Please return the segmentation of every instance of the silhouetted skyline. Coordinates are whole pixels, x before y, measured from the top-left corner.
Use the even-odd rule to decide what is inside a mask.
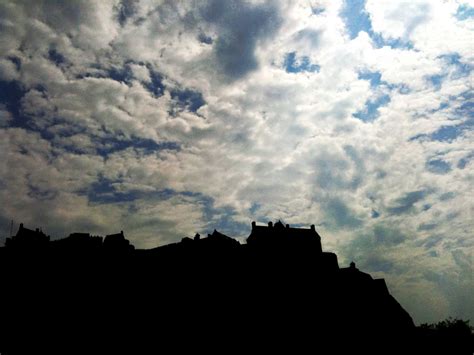
[[[178,349],[198,351],[217,349],[220,343],[232,341],[237,350],[251,346],[271,351],[284,348],[290,351],[309,350],[336,353],[354,352],[375,353],[399,353],[408,349],[419,354],[438,354],[469,355],[474,349],[474,335],[463,322],[444,323],[437,328],[416,328],[411,317],[390,293],[384,279],[377,279],[358,269],[355,262],[340,268],[336,254],[323,251],[321,237],[312,224],[309,228],[295,228],[277,221],[262,226],[254,222],[247,243],[243,244],[215,230],[205,238],[197,234],[193,238],[185,237],[179,242],[151,249],[135,249],[122,232],[108,235],[104,238],[86,233],[72,233],[69,237],[53,241],[40,229],[28,229],[22,224],[15,235],[0,250],[0,268],[5,271],[0,285],[7,291],[0,296],[2,318],[0,322],[0,352],[7,354],[48,353],[64,353],[62,342],[67,343],[67,353],[94,351],[106,354],[126,349],[132,353],[150,353],[174,344]],[[238,336],[239,326],[245,331],[246,337]],[[324,344],[324,339],[333,339],[338,342]]]

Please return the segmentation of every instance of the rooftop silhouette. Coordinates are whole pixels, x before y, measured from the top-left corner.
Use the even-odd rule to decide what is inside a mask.
[[[472,338],[470,334],[440,337],[434,329],[418,329],[410,316],[390,293],[385,280],[373,278],[357,268],[354,261],[347,267],[340,267],[336,254],[323,251],[320,236],[313,225],[308,228],[294,228],[279,222],[257,225],[254,221],[247,243],[243,244],[215,230],[206,237],[185,237],[179,242],[151,249],[135,249],[122,232],[101,237],[83,233],[74,233],[66,238],[53,241],[39,229],[31,230],[21,225],[16,235],[7,239],[5,247],[0,248],[1,286],[0,350],[1,354],[56,353],[111,353],[127,351],[132,354],[162,352],[170,346],[175,351],[234,351],[297,352],[310,350],[317,353],[346,353],[350,351],[369,353],[472,354]]]

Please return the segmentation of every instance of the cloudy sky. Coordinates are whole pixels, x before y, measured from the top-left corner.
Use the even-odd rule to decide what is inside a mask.
[[[392,293],[418,322],[436,321],[451,316],[474,319],[473,236],[474,198],[474,97],[472,92],[474,59],[474,0],[242,1],[160,1],[144,0],[100,1],[0,1],[0,222],[2,239],[9,234],[11,218],[32,228],[40,226],[55,239],[79,230],[105,235],[122,229],[137,247],[148,248],[179,240],[183,237],[216,229],[241,240],[249,234],[252,219],[260,223],[278,219],[296,226],[315,224],[323,239],[323,249],[336,252],[343,267],[353,259],[361,270],[386,279]]]

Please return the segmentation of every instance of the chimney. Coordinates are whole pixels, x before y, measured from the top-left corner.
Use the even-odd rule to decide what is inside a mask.
[[[194,240],[197,240],[195,241],[200,240],[200,234],[198,233],[196,233],[194,237]]]
[[[20,223],[20,225],[19,229],[22,230],[24,228],[24,224],[22,223]]]
[[[288,224],[286,224],[286,228],[289,229],[290,227],[290,225]]]
[[[271,221],[268,222],[268,227],[271,228],[273,227],[273,222]]]
[[[315,226],[313,223],[310,227],[311,230],[314,231],[315,231]]]
[[[251,224],[252,228],[253,230],[256,226],[256,222],[254,221],[253,220]]]

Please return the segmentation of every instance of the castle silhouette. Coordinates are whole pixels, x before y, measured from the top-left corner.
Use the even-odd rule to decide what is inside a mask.
[[[279,222],[257,225],[254,221],[246,245],[215,230],[202,239],[198,233],[193,238],[185,237],[179,242],[151,249],[135,249],[122,232],[101,237],[83,233],[74,233],[64,239],[53,240],[39,229],[31,230],[21,225],[16,235],[6,240],[5,247],[0,248],[0,268],[2,272],[0,300],[0,354],[46,353],[51,354],[127,353],[210,352],[266,352],[334,354],[353,352],[380,354],[403,353],[438,354],[472,354],[471,344],[463,338],[444,338],[416,328],[411,317],[389,292],[384,279],[373,279],[370,275],[359,270],[353,261],[348,267],[340,267],[336,254],[323,251],[320,236],[313,225],[309,228],[294,228]]]

